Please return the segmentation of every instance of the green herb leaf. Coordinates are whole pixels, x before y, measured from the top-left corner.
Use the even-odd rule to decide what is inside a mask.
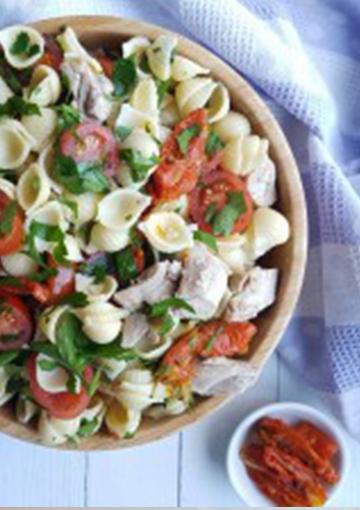
[[[205,151],[208,156],[211,157],[224,147],[225,145],[223,141],[220,138],[214,131],[210,131],[206,142]]]
[[[115,134],[119,137],[121,141],[123,141],[131,134],[133,130],[132,129],[125,126],[117,126],[115,129]]]
[[[77,436],[81,439],[83,439],[91,436],[96,430],[99,424],[98,420],[96,417],[91,420],[87,420],[85,419],[81,420],[81,423],[79,428],[77,432]]]
[[[136,75],[136,67],[134,61],[131,59],[122,59],[117,60],[114,65],[112,76],[112,80],[114,85],[114,95],[117,97],[123,97],[127,95],[134,87],[136,83],[137,76]]]
[[[63,131],[67,129],[72,128],[76,126],[80,123],[81,117],[79,110],[70,105],[62,104],[54,108],[58,114],[58,123],[59,131]]]
[[[215,217],[216,213],[217,206],[216,203],[212,202],[214,203],[209,204],[205,212],[204,218],[206,222],[206,223],[211,224],[214,217]]]
[[[119,252],[114,254],[113,259],[116,271],[119,279],[122,285],[125,286],[129,285],[131,281],[136,277],[138,273],[136,264],[134,256],[131,247],[127,247]]]
[[[180,150],[183,155],[186,155],[188,151],[189,143],[193,137],[198,136],[201,130],[201,129],[199,125],[198,124],[194,124],[189,127],[184,129],[180,134],[176,136],[177,142]]]
[[[55,361],[51,359],[40,359],[42,360],[37,360],[37,363],[41,370],[46,371],[52,371],[57,368],[59,367],[58,363]]]
[[[13,226],[13,222],[15,218],[17,211],[17,204],[15,200],[13,200],[7,204],[3,210],[3,211],[0,218],[0,236],[4,236],[10,234],[12,230]]]
[[[139,150],[135,149],[121,149],[120,152],[120,158],[128,164],[131,172],[132,178],[134,182],[140,182],[146,179],[149,170],[153,167],[158,164],[160,160],[158,156],[153,155],[148,158],[143,156],[143,155]]]
[[[19,287],[19,288],[23,287],[23,283],[18,278],[11,276],[1,276],[0,279],[0,288],[4,286]]]
[[[0,366],[2,366],[2,367],[9,364],[17,358],[19,354],[19,351],[8,351],[0,353]]]
[[[217,241],[215,237],[209,233],[206,232],[199,229],[199,230],[195,231],[194,234],[194,239],[201,242],[206,245],[214,251],[217,252]]]
[[[7,62],[4,57],[0,57],[0,74],[6,83],[13,92],[20,95],[22,94],[22,84],[18,78],[16,73]]]
[[[58,199],[58,201],[64,205],[72,211],[73,215],[75,220],[77,220],[79,216],[79,208],[77,203],[71,200],[66,198],[67,197],[60,196]]]
[[[246,212],[246,205],[243,192],[240,191],[236,192],[227,192],[228,200],[224,207],[218,212],[216,214],[212,220],[211,220],[213,232],[216,235],[229,235],[233,229],[234,225],[240,216]]]
[[[68,312],[61,315],[59,320],[56,332],[56,342],[60,355],[70,367],[74,367],[78,361],[76,345],[77,336],[81,331],[81,323],[74,314]]]
[[[50,278],[57,276],[58,272],[59,271],[55,268],[47,267],[40,271],[41,272],[33,273],[27,275],[27,279],[40,283],[46,281]]]
[[[175,323],[173,318],[172,317],[169,313],[166,313],[158,330],[158,333],[162,336],[163,336],[169,332],[170,331],[171,331],[174,326]]]
[[[161,106],[162,103],[165,97],[165,96],[169,90],[174,84],[174,80],[170,79],[165,81],[157,80],[156,81],[158,100],[158,106]]]
[[[39,222],[33,221],[30,226],[29,232],[27,240],[28,246],[28,255],[41,265],[44,265],[44,260],[37,250],[35,238],[39,238],[48,242],[51,242],[55,244],[53,252],[54,259],[61,264],[65,264],[69,263],[66,259],[67,251],[65,244],[65,236],[62,230],[58,226],[45,224]]]
[[[79,271],[84,274],[88,276],[93,277],[95,285],[103,282],[107,275],[107,262],[106,258],[96,260],[96,261],[92,263],[82,264],[79,267]]]
[[[149,65],[148,58],[145,52],[140,56],[139,64],[138,64],[141,71],[142,71],[146,74],[152,73]]]
[[[73,292],[73,293],[66,296],[58,303],[62,305],[66,304],[71,306],[72,307],[77,308],[81,308],[87,306],[89,303],[88,299],[86,294],[81,292]]]
[[[87,388],[87,392],[90,397],[94,396],[99,386],[102,373],[102,367],[98,367],[89,384]]]
[[[35,55],[40,52],[40,46],[37,44],[30,44],[31,42],[28,33],[21,31],[17,36],[10,48],[10,53],[14,55],[20,55],[25,54],[25,56],[30,57]]]
[[[27,102],[21,97],[17,96],[12,96],[4,103],[0,105],[0,116],[17,117],[32,115],[41,115],[40,109],[37,105],[33,103]]]
[[[97,193],[106,192],[109,188],[109,184],[103,170],[103,166],[99,163],[91,163],[87,162],[77,163],[69,156],[58,155],[55,160],[54,176],[57,181],[61,184],[69,191],[75,194],[81,194],[88,191]]]
[[[195,309],[184,300],[180,298],[176,297],[172,297],[161,301],[151,306],[149,316],[152,318],[160,317],[166,314],[171,309],[184,309],[192,313],[195,313]]]

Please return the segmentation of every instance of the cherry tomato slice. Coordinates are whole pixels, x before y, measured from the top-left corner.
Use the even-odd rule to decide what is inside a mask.
[[[116,175],[120,165],[117,142],[111,130],[94,121],[87,120],[77,126],[75,130],[71,129],[66,130],[61,134],[59,142],[60,144],[60,151],[62,155],[72,157],[77,163],[84,162],[103,162],[105,165],[105,171],[109,177]]]
[[[105,74],[108,78],[111,78],[113,73],[114,64],[114,60],[111,59],[111,58],[104,55],[99,55],[95,57],[97,58],[97,59],[101,65]]]
[[[19,208],[17,208],[15,215],[12,220],[11,228],[10,232],[3,235],[0,234],[0,256],[8,255],[14,253],[20,249],[22,245],[24,236],[23,220],[23,216]],[[5,211],[11,202],[11,200],[4,192],[0,191],[0,218],[2,218]]]
[[[135,247],[133,250],[133,255],[138,274],[140,274],[143,272],[145,265],[145,257],[144,250],[141,248]]]
[[[45,50],[43,55],[36,65],[46,65],[53,68],[57,71],[60,71],[60,67],[63,61],[63,56],[62,51],[59,45],[53,36],[49,34],[43,34],[45,41]]]
[[[85,410],[89,403],[91,398],[87,393],[85,388],[83,386],[79,393],[75,394],[68,392],[50,393],[42,389],[37,382],[36,373],[36,366],[37,354],[32,354],[27,361],[27,372],[29,380],[30,388],[31,393],[35,400],[53,416],[60,419],[72,419],[77,417]],[[93,373],[93,369],[88,365],[84,370],[83,375],[86,381],[90,383]]]
[[[190,214],[192,218],[199,226],[203,230],[213,234],[213,228],[206,218],[209,206],[215,203],[215,212],[217,213],[223,209],[227,202],[229,192],[242,191],[246,209],[239,217],[233,226],[231,234],[243,232],[249,226],[253,212],[253,204],[250,195],[247,190],[245,182],[233,174],[222,169],[218,169],[203,176],[202,185],[195,188],[190,196]]]
[[[205,109],[199,109],[192,112],[177,125],[165,142],[161,150],[161,160],[159,165],[153,176],[153,188],[156,197],[161,200],[175,199],[184,193],[189,193],[195,186],[198,180],[202,166],[206,160],[205,149],[205,145],[208,132],[207,113]],[[194,126],[198,126],[199,132],[189,139],[185,155],[181,150],[178,141],[178,136],[185,130]]]
[[[15,296],[8,295],[4,292],[0,292],[0,351],[14,350],[30,342],[33,332],[33,325],[30,313],[27,307],[21,299]]]

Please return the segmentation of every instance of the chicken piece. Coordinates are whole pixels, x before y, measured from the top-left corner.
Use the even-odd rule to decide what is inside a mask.
[[[61,72],[67,77],[71,91],[74,97],[74,102],[79,111],[87,117],[103,122],[109,118],[112,110],[112,104],[109,98],[114,89],[112,82],[103,74],[95,74],[85,62],[74,60],[67,60],[61,66]]]
[[[179,278],[181,270],[181,264],[177,261],[163,261],[155,264],[149,268],[143,273],[135,284],[115,294],[114,299],[118,304],[129,310],[137,310],[144,302],[151,305],[168,298],[174,294],[177,281]]]
[[[231,322],[238,322],[247,321],[254,318],[263,310],[272,304],[276,298],[276,291],[278,276],[278,269],[264,269],[260,267],[254,267],[242,277],[235,275],[230,281],[230,290],[235,293],[229,302],[225,312],[225,320]]]
[[[132,348],[143,338],[149,333],[150,325],[147,319],[146,315],[139,313],[133,313],[126,318],[123,325],[122,338],[121,345],[125,348]]]
[[[275,203],[277,197],[276,194],[276,171],[274,163],[269,157],[266,157],[260,166],[259,166],[248,176],[247,183],[248,190],[255,204],[261,207],[269,207]]]
[[[180,319],[195,317],[202,320],[206,320],[214,317],[227,290],[227,284],[229,272],[228,268],[219,258],[214,255],[201,243],[195,243],[194,247],[190,250],[184,265],[183,274],[177,295],[180,298],[186,301],[195,311],[195,315],[187,310],[181,310],[175,311]]]

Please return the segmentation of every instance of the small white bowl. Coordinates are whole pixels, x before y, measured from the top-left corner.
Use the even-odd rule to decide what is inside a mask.
[[[307,405],[289,402],[272,404],[263,407],[250,414],[237,427],[230,441],[227,454],[227,469],[229,478],[232,485],[235,490],[246,504],[251,507],[275,507],[275,504],[262,494],[248,475],[244,464],[240,456],[240,449],[246,442],[248,434],[258,420],[266,416],[283,419],[289,423],[295,423],[300,420],[308,420],[335,439],[339,446],[339,451],[335,458],[335,465],[340,475],[340,480],[335,486],[327,489],[328,499],[325,505],[327,506],[332,502],[342,485],[347,476],[349,468],[349,452],[345,437],[342,431],[334,419]]]

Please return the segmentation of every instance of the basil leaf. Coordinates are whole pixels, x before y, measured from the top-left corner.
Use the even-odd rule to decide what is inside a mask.
[[[81,117],[79,110],[70,105],[62,104],[54,108],[58,114],[58,125],[60,132],[65,130],[76,126],[80,123]]]
[[[109,183],[103,171],[102,165],[96,162],[92,163],[87,162],[77,163],[69,156],[58,155],[55,160],[54,176],[57,181],[61,184],[69,191],[75,194],[81,194],[88,191],[97,193],[106,192],[109,188]]]
[[[131,134],[133,130],[132,129],[125,126],[121,126],[121,125],[115,128],[115,134],[119,137],[121,141],[123,141]]]
[[[82,418],[80,426],[77,432],[77,436],[81,439],[87,438],[88,437],[92,435],[96,430],[99,424],[98,420],[96,417],[91,420],[83,419]]]
[[[127,59],[121,58],[116,61],[114,65],[112,76],[112,81],[114,85],[114,95],[117,97],[122,97],[127,95],[135,86],[137,77],[136,72],[136,68],[135,64],[132,59]]]
[[[190,140],[199,134],[201,130],[199,125],[197,124],[193,124],[193,125],[185,129],[178,135],[176,137],[177,142],[180,150],[183,155],[186,155],[188,150]]]
[[[57,368],[59,366],[57,362],[51,359],[40,359],[42,360],[37,360],[37,365],[44,371],[52,371]]]
[[[208,156],[211,157],[224,147],[225,145],[223,141],[220,138],[214,131],[210,131],[210,132],[207,139],[205,147],[205,151]]]
[[[11,233],[13,227],[13,223],[17,212],[17,204],[15,200],[13,200],[6,205],[1,215],[0,220],[0,236],[3,236]]]
[[[120,158],[128,164],[130,169],[132,178],[134,182],[139,182],[144,180],[147,176],[149,170],[157,164],[158,164],[160,160],[158,156],[153,155],[148,158],[143,156],[143,155],[139,150],[135,149],[121,149],[120,152]]]
[[[127,247],[119,252],[115,253],[113,257],[116,272],[120,281],[123,286],[129,285],[131,281],[136,277],[138,273],[136,264],[134,256],[131,247]]]
[[[166,314],[169,310],[173,308],[178,309],[184,309],[192,313],[196,313],[192,306],[182,299],[177,297],[172,297],[161,301],[151,306],[149,315],[152,318],[160,317]]]
[[[12,96],[4,103],[0,105],[0,116],[17,117],[25,116],[30,115],[41,115],[39,107],[34,103],[26,102],[22,97],[16,96]]]
[[[19,55],[24,54],[28,57],[33,56],[40,52],[40,46],[37,44],[31,44],[29,34],[23,31],[19,33],[10,48],[10,53],[14,55]]]
[[[66,296],[62,299],[60,300],[59,304],[63,305],[66,304],[71,306],[75,308],[81,308],[87,306],[89,303],[88,299],[86,294],[81,292],[73,292],[73,293]]]
[[[214,251],[217,252],[217,241],[215,237],[209,233],[206,232],[201,230],[198,230],[194,232],[194,239],[199,241],[206,245]]]
[[[228,200],[224,207],[220,211],[216,213],[215,217],[211,220],[213,232],[216,235],[229,235],[232,230],[234,225],[240,216],[246,212],[246,205],[243,192],[240,191],[236,192],[227,192]]]
[[[211,224],[216,214],[217,205],[213,201],[207,208],[204,215],[204,220],[205,218],[206,223]]]
[[[6,351],[8,352],[4,352],[0,353],[0,366],[4,366],[9,364],[17,358],[19,354],[19,351]]]

